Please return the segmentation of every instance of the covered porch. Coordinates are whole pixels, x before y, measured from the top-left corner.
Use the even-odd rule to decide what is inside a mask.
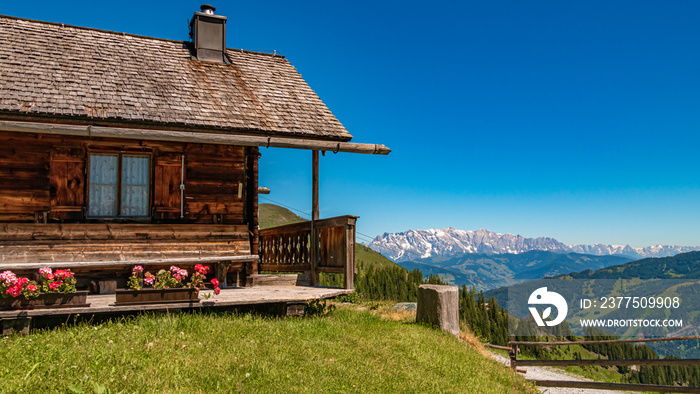
[[[253,287],[234,289],[223,289],[218,296],[211,290],[201,290],[199,302],[187,302],[163,304],[123,305],[115,305],[116,298],[114,294],[88,295],[87,299],[88,307],[45,309],[0,311],[0,334],[9,335],[13,332],[28,334],[31,327],[42,326],[50,326],[80,316],[84,318],[108,318],[132,313],[164,311],[168,313],[204,310],[222,311],[226,310],[241,311],[255,311],[280,316],[294,316],[303,315],[305,302],[320,299],[326,299],[352,293],[352,290],[333,288],[298,286],[263,285]]]

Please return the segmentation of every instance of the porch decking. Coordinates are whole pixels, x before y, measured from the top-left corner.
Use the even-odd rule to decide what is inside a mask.
[[[0,311],[0,322],[5,321],[32,318],[69,316],[70,315],[87,315],[114,314],[162,310],[174,311],[181,310],[192,310],[208,308],[225,308],[264,305],[280,305],[301,304],[314,299],[325,299],[354,292],[351,290],[322,287],[294,286],[255,286],[257,287],[222,289],[218,296],[213,294],[213,290],[206,290],[200,291],[200,302],[189,302],[165,304],[155,304],[115,306],[115,295],[89,295],[87,301],[91,307],[43,309]],[[212,298],[206,299],[202,296],[210,293]]]

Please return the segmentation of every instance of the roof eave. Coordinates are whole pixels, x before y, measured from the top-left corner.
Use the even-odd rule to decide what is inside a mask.
[[[323,141],[346,142],[352,140],[353,136],[347,132],[343,136],[327,135],[320,135],[313,131],[294,131],[286,130],[282,131],[247,128],[221,128],[181,123],[164,123],[135,120],[94,118],[79,116],[53,115],[34,113],[7,111],[0,111],[0,120],[14,120],[22,122],[34,122],[58,124],[72,125],[101,126],[115,128],[130,128],[154,130],[163,130],[202,133],[229,135],[244,135],[268,137],[300,138]]]
[[[156,129],[116,127],[77,124],[57,123],[46,123],[5,120],[0,120],[0,131],[76,136],[90,138],[115,138],[137,140],[148,140],[228,145],[270,147],[356,153],[386,155],[392,150],[382,144],[366,144],[303,138],[294,138],[287,136],[265,136],[245,134],[228,134],[205,132]]]

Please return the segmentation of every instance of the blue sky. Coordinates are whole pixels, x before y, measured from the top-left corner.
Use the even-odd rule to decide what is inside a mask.
[[[532,237],[548,235],[566,243],[606,243],[645,246],[653,244],[700,245],[700,72],[700,31],[697,26],[700,1],[456,2],[439,0],[430,2],[398,1],[371,2],[367,1],[216,1],[217,13],[228,17],[227,46],[255,50],[275,50],[286,56],[354,137],[355,142],[382,143],[394,149],[388,157],[329,153],[321,159],[321,217],[359,214],[358,230],[368,236],[410,229],[454,227],[471,231],[480,228]],[[202,2],[190,1],[121,2],[63,1],[2,2],[1,14],[180,40],[188,39],[186,21]],[[262,148],[261,185],[271,187],[270,199],[309,212],[311,152]]]

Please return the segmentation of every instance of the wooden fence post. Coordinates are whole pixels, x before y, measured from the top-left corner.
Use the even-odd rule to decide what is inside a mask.
[[[345,289],[354,289],[354,283],[355,259],[354,253],[355,233],[355,226],[349,224],[344,226],[345,252],[345,262],[344,281],[344,285]]]
[[[519,345],[515,344],[515,339],[516,339],[514,334],[512,334],[511,337],[511,346],[510,355],[511,365],[510,365],[514,372],[517,368],[517,360],[518,346]]]

